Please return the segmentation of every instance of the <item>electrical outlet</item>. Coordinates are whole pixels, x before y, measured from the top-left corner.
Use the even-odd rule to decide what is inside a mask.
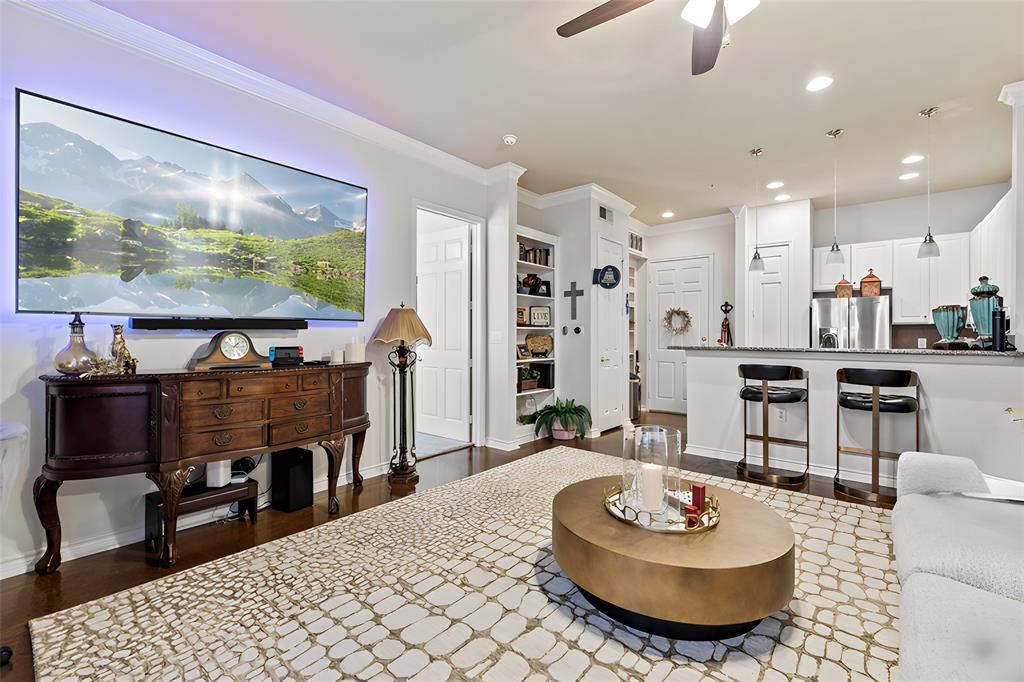
[[[778,407],[775,408],[776,417],[776,421],[784,424],[787,420],[787,412],[785,409]]]
[[[927,347],[927,339],[925,338],[920,338],[920,336],[917,340],[917,348],[922,349],[926,349]]]

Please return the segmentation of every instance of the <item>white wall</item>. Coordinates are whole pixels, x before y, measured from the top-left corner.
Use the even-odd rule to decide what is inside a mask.
[[[838,237],[840,244],[857,243],[924,236],[926,226],[927,206],[926,195],[921,195],[839,207]],[[932,194],[932,230],[934,234],[970,232],[1009,189],[1009,182],[981,186]],[[814,210],[813,217],[813,247],[830,246],[833,238],[833,208]]]
[[[718,308],[725,300],[735,304],[735,221],[731,212],[706,217],[663,224],[649,228],[645,244],[646,255],[651,259],[659,259],[711,255],[714,261],[715,279],[711,303],[712,318],[714,319]]]
[[[26,571],[43,547],[43,534],[32,505],[31,486],[43,463],[43,384],[35,377],[52,371],[51,357],[66,343],[68,316],[14,314],[14,259],[10,247],[14,242],[14,87],[20,87],[369,188],[365,323],[312,323],[309,331],[252,334],[261,350],[274,343],[302,343],[308,357],[318,357],[353,336],[368,337],[389,308],[403,300],[415,300],[414,201],[423,200],[474,215],[489,214],[483,171],[450,156],[445,169],[423,160],[431,151],[408,139],[409,155],[394,149],[406,143],[394,132],[389,145],[378,144],[286,107],[60,23],[5,1],[0,6],[0,155],[3,171],[0,186],[0,243],[4,244],[0,267],[0,416],[29,426],[28,454],[4,461],[0,503],[0,575]],[[143,495],[155,488],[142,475],[65,483],[59,493],[65,560],[143,538]],[[389,372],[382,349],[370,349],[367,357],[375,363],[369,379],[370,428],[362,461],[364,473],[382,470],[389,455]],[[128,332],[127,341],[143,369],[183,367],[195,349],[209,338],[207,333]],[[109,343],[109,322],[125,322],[125,318],[87,317],[86,338],[94,348]],[[325,475],[324,457],[317,457],[315,475],[322,486]]]

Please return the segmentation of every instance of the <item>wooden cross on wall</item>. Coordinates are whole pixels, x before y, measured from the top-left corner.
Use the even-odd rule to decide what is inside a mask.
[[[584,295],[584,290],[576,288],[576,281],[572,281],[569,290],[563,291],[563,296],[571,299],[571,320],[577,320],[577,298]]]

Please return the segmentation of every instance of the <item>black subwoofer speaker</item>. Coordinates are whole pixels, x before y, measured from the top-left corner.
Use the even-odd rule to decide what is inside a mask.
[[[313,476],[312,451],[302,448],[293,448],[272,453],[271,461],[271,507],[281,511],[290,512],[309,507],[313,505]]]

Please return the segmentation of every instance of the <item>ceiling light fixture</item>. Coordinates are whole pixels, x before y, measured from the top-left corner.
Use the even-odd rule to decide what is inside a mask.
[[[826,264],[843,264],[845,260],[844,256],[838,244],[837,236],[838,230],[838,138],[844,133],[844,129],[839,128],[826,131],[826,135],[833,140],[834,173],[833,192],[833,208],[834,240],[826,259]]]
[[[914,164],[924,160],[925,156],[918,154],[910,154],[902,159],[901,163],[907,165]]]
[[[899,180],[904,181],[911,180],[917,178],[920,174],[917,172],[910,172],[902,174],[898,177]]]
[[[773,200],[781,202],[791,199],[791,195],[784,193],[775,196]]]
[[[681,18],[686,21],[701,29],[706,29],[712,20],[716,5],[718,0],[689,0],[681,12]],[[724,6],[726,18],[729,24],[734,25],[759,6],[761,0],[724,0]]]
[[[758,225],[758,212],[755,207],[755,250],[748,267],[749,272],[763,272],[765,269],[765,264],[759,252]],[[758,159],[763,153],[763,148],[758,147],[748,150],[753,159],[755,168],[755,199],[760,186],[758,168]]]
[[[661,214],[661,217],[666,219],[673,218],[675,214],[674,213],[673,211],[666,211]]]
[[[768,189],[778,189],[784,186],[784,182],[780,181],[773,181],[766,184],[765,187]]]
[[[810,92],[817,92],[828,88],[833,82],[833,78],[823,75],[814,78],[806,84],[805,89]]]
[[[932,135],[931,122],[932,116],[939,111],[939,107],[934,106],[921,110],[918,115],[927,119],[928,135],[928,151],[926,168],[927,186],[926,192],[927,218],[927,232],[917,254],[918,259],[940,257],[940,252],[939,246],[935,241],[931,232],[931,175],[932,153]]]
[[[503,143],[508,146],[512,146],[516,144],[518,140],[517,136],[513,134],[505,134],[502,138]]]

